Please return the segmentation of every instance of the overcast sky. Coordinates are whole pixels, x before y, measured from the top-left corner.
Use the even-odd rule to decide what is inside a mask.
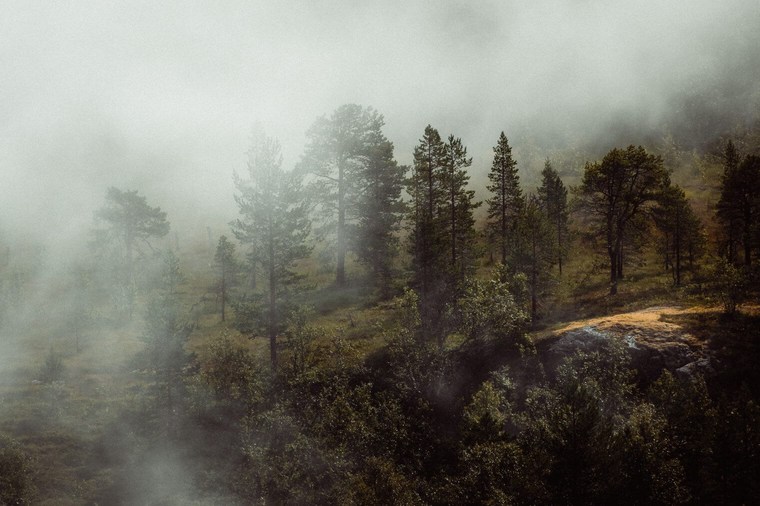
[[[249,133],[255,121],[281,140],[286,167],[292,167],[303,149],[304,133],[315,118],[347,102],[374,107],[386,116],[386,134],[395,144],[397,158],[406,163],[426,124],[461,137],[475,157],[473,171],[487,172],[491,147],[502,129],[512,138],[520,127],[541,131],[569,125],[591,131],[610,117],[631,114],[655,123],[677,94],[699,85],[725,68],[725,62],[749,54],[756,63],[760,8],[756,0],[611,1],[607,0],[468,2],[356,1],[84,2],[5,0],[0,7],[0,226],[7,231],[22,225],[35,233],[57,231],[52,237],[63,237],[91,224],[93,210],[101,204],[108,186],[139,190],[154,205],[162,205],[173,222],[188,217],[205,230],[207,212],[227,220],[234,218],[232,171],[243,171]]]

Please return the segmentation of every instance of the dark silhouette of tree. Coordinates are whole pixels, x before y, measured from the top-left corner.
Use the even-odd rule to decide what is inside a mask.
[[[452,134],[443,148],[446,155],[444,169],[441,174],[442,189],[445,194],[445,216],[441,216],[444,234],[442,238],[447,241],[450,252],[447,282],[451,289],[455,289],[474,268],[475,235],[473,210],[481,204],[473,202],[474,191],[467,190],[467,184],[469,180],[467,169],[471,166],[472,158],[467,158],[467,151],[460,138],[455,138]]]
[[[543,209],[553,230],[555,249],[558,268],[560,277],[562,273],[563,259],[565,254],[568,232],[568,226],[569,214],[567,198],[567,190],[557,172],[552,166],[547,158],[542,174],[542,183],[538,190],[538,195]]]
[[[224,234],[219,239],[214,259],[219,277],[217,287],[217,292],[221,306],[221,321],[225,322],[225,311],[226,303],[229,297],[229,289],[236,284],[236,276],[239,271],[239,266],[236,254],[234,243],[230,242]]]
[[[518,242],[520,248],[516,253],[517,269],[525,274],[530,298],[530,309],[531,321],[535,322],[538,317],[539,302],[547,290],[551,280],[551,269],[557,258],[554,231],[554,223],[550,223],[538,197],[530,195],[520,214],[516,231],[520,238]]]
[[[501,262],[507,265],[510,247],[514,246],[511,236],[516,226],[520,210],[524,204],[524,199],[520,188],[517,170],[517,163],[512,157],[512,150],[504,133],[502,131],[494,149],[494,157],[492,167],[489,173],[489,179],[491,183],[486,187],[494,196],[487,200],[488,206],[488,213],[487,232],[491,244],[497,247],[501,255]]]
[[[741,158],[733,142],[729,139],[723,152],[723,172],[721,180],[721,193],[717,208],[717,218],[722,226],[722,235],[724,239],[724,255],[729,262],[736,263],[741,242],[741,213],[736,205],[740,197],[736,194],[739,190],[736,186],[737,173]]]
[[[248,180],[242,180],[236,173],[234,180],[238,193],[235,197],[242,217],[232,223],[234,233],[240,242],[250,245],[266,277],[267,291],[264,313],[254,310],[241,315],[244,321],[247,315],[256,321],[244,322],[244,327],[252,333],[263,326],[270,343],[270,357],[273,369],[277,368],[277,338],[284,324],[282,310],[286,300],[286,287],[296,279],[293,268],[296,261],[307,256],[311,249],[304,243],[310,231],[310,222],[308,218],[308,203],[304,198],[300,174],[286,173],[281,169],[282,158],[278,141],[261,134],[254,137],[252,146],[248,154]]]
[[[176,405],[182,397],[175,392],[182,388],[181,371],[187,363],[188,355],[183,347],[195,326],[183,319],[178,289],[184,278],[179,267],[179,259],[170,251],[165,254],[160,286],[148,305],[145,316],[145,328],[142,339],[146,342],[146,356],[155,375],[157,389],[156,396],[157,404],[164,413],[167,433],[172,436],[175,429]]]
[[[702,226],[700,221],[693,211],[684,191],[677,185],[671,185],[663,189],[659,202],[653,213],[656,225],[662,234],[664,241],[663,245],[666,268],[672,265],[673,279],[676,286],[681,286],[681,274],[684,260],[688,258],[690,267],[692,267],[695,257],[701,249],[702,243]]]
[[[579,208],[588,216],[591,225],[604,237],[610,268],[610,294],[616,294],[619,280],[622,276],[622,260],[623,244],[630,227],[658,197],[660,189],[669,181],[669,176],[659,156],[648,154],[643,147],[630,146],[625,149],[612,149],[600,162],[586,163],[581,185],[578,189]]]
[[[363,233],[376,233],[381,225],[393,226],[395,209],[398,199],[395,188],[401,182],[397,166],[393,160],[392,145],[382,133],[384,117],[373,109],[353,104],[340,106],[329,118],[324,116],[317,119],[307,132],[308,142],[303,158],[299,165],[299,171],[311,174],[310,188],[318,206],[321,224],[317,231],[319,238],[334,238],[337,259],[336,272],[336,284],[341,287],[346,283],[345,264],[347,252],[357,250],[357,239],[363,236],[355,233],[357,224],[364,224]],[[382,203],[384,219],[368,227],[368,221],[375,218],[370,214],[374,209],[367,200],[374,198],[373,204]],[[367,187],[382,176],[382,186],[372,190]]]
[[[381,297],[385,298],[390,295],[393,262],[398,252],[398,232],[405,207],[401,197],[405,174],[407,167],[398,165],[393,156],[393,144],[387,140],[378,128],[367,133],[367,148],[365,164],[359,176],[361,190],[358,196],[356,235],[355,248],[359,261],[369,268],[373,286],[379,290]]]
[[[414,152],[413,172],[408,182],[407,190],[411,197],[410,208],[410,247],[413,274],[412,286],[419,291],[421,297],[422,315],[426,314],[425,307],[430,295],[437,290],[435,272],[440,272],[445,266],[445,253],[441,251],[440,210],[444,196],[441,181],[441,174],[444,169],[446,156],[444,144],[437,130],[429,125],[425,129],[424,134]]]
[[[735,255],[733,245],[738,241],[743,248],[744,258],[744,264],[749,267],[752,262],[752,253],[756,246],[757,240],[756,234],[758,219],[760,215],[760,157],[753,155],[746,156],[738,165],[734,167],[735,155],[731,153],[732,144],[728,145],[725,156],[726,162],[717,214],[719,220],[725,227],[728,241],[727,250],[728,259]]]

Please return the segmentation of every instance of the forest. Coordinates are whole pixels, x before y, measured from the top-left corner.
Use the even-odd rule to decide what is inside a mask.
[[[748,504],[757,496],[760,451],[758,263],[760,259],[760,128],[755,124],[691,149],[680,148],[671,134],[655,145],[616,147],[579,165],[577,152],[555,152],[544,160],[535,188],[524,184],[507,134],[494,135],[493,156],[485,189],[469,184],[472,159],[461,139],[428,125],[420,135],[410,167],[398,163],[384,131],[384,116],[372,108],[348,104],[314,120],[298,164],[285,170],[278,141],[257,128],[251,137],[244,172],[233,175],[237,213],[217,237],[210,229],[182,243],[166,213],[135,189],[107,188],[91,223],[87,252],[65,268],[46,273],[45,251],[32,244],[5,244],[2,267],[2,326],[35,350],[3,377],[0,460],[0,492],[4,503],[76,504]],[[672,326],[668,332],[641,317],[647,314]]]
[[[10,0],[0,3],[0,388],[0,505],[747,505],[760,498],[760,25],[756,0],[662,2],[658,0],[398,1],[307,0],[199,2],[41,2]]]

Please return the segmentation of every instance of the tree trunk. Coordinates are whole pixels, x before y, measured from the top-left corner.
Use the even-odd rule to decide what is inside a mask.
[[[505,169],[502,169],[501,176],[501,199],[500,203],[501,207],[501,231],[500,242],[501,248],[502,264],[506,266],[507,260],[507,225],[506,206],[507,208],[506,199],[506,184]]]
[[[561,213],[558,213],[557,220],[558,244],[558,266],[560,278],[562,275],[562,234],[561,217]]]
[[[617,292],[617,267],[618,255],[616,249],[613,245],[608,245],[608,254],[610,262],[610,295],[615,295]]]
[[[276,326],[276,284],[275,251],[271,219],[272,219],[270,214],[269,219],[268,255],[269,253],[269,304],[267,332],[270,344],[270,357],[272,369],[275,373],[277,369]]]
[[[345,205],[345,179],[343,162],[341,159],[338,164],[338,209],[337,246],[337,255],[336,284],[340,287],[345,286],[345,266],[346,248],[345,225],[345,216],[346,212]]]
[[[456,272],[456,213],[455,194],[453,180],[453,166],[452,171],[450,183],[451,187],[450,192],[451,220],[451,258],[452,272]]]
[[[224,272],[224,267],[223,270],[220,290],[221,302],[221,321],[224,322],[225,320],[225,313],[226,291],[226,279],[225,281],[226,276]]]

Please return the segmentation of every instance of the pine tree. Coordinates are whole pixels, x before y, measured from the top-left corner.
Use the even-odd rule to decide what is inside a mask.
[[[373,286],[379,290],[382,298],[388,297],[390,293],[393,261],[398,252],[398,232],[405,207],[401,197],[406,167],[398,165],[393,156],[393,144],[384,137],[380,131],[376,130],[371,133],[374,139],[368,139],[368,148],[365,166],[361,173],[360,187],[364,190],[359,194],[356,251],[359,261],[369,268]]]
[[[512,150],[504,133],[502,131],[494,149],[494,157],[492,167],[489,173],[491,184],[487,186],[488,190],[493,193],[493,197],[487,200],[488,206],[488,214],[487,231],[490,243],[497,248],[500,253],[502,264],[508,264],[510,248],[514,246],[512,235],[517,225],[517,220],[521,209],[524,204],[524,199],[520,188],[517,170],[517,163],[512,157]]]
[[[446,196],[442,182],[446,164],[446,148],[437,130],[428,125],[414,152],[413,174],[408,184],[408,191],[411,196],[411,240],[412,266],[414,273],[413,286],[420,291],[423,307],[427,297],[438,290],[438,274],[444,270],[447,264],[446,260],[445,239],[441,225]]]
[[[687,257],[692,267],[695,255],[702,249],[702,226],[700,221],[694,213],[684,192],[678,185],[670,185],[664,188],[659,199],[659,204],[654,214],[656,224],[663,236],[664,242],[665,266],[672,265],[673,280],[676,286],[681,285],[681,275],[684,261]]]
[[[319,117],[307,132],[308,144],[299,167],[300,172],[310,174],[310,189],[317,202],[321,225],[316,231],[321,239],[334,239],[336,258],[336,284],[344,287],[346,280],[345,265],[347,252],[357,250],[358,238],[363,236],[355,232],[360,223],[365,224],[364,233],[370,228],[376,233],[381,225],[393,226],[397,209],[398,197],[394,195],[401,176],[393,159],[392,145],[382,133],[384,117],[373,109],[353,104],[340,106],[329,118]],[[374,205],[383,200],[384,219],[370,227],[366,226],[373,208],[365,199],[371,191],[367,185],[380,177],[385,178],[384,188],[378,188],[374,196]]]
[[[723,172],[721,180],[721,193],[717,208],[717,219],[723,225],[722,232],[724,239],[724,253],[727,260],[732,263],[737,263],[739,245],[741,244],[740,230],[741,214],[736,204],[739,200],[738,189],[735,183],[738,168],[741,160],[738,152],[733,142],[729,139],[723,153]]]
[[[270,342],[270,357],[273,369],[277,368],[277,338],[284,325],[283,307],[287,299],[286,287],[296,279],[293,268],[296,261],[307,256],[310,250],[305,241],[310,231],[310,223],[308,219],[308,204],[303,195],[300,174],[286,173],[281,169],[282,160],[278,141],[261,134],[254,138],[252,147],[248,153],[249,159],[248,165],[249,179],[244,181],[236,174],[234,180],[238,193],[235,197],[242,217],[232,223],[234,233],[240,242],[250,245],[266,277],[267,291],[263,313],[257,310],[245,312],[241,311],[241,317],[253,315],[255,322],[243,322],[244,326],[251,331],[263,327]]]
[[[189,359],[184,347],[195,326],[183,318],[179,295],[179,285],[185,281],[179,266],[179,259],[169,250],[164,257],[164,264],[159,289],[154,293],[146,311],[143,338],[146,343],[148,360],[156,378],[157,394],[157,405],[164,409],[166,429],[169,435],[173,434],[176,405],[183,397],[176,392],[184,386],[179,375]]]
[[[726,157],[725,170],[717,212],[718,218],[727,230],[729,244],[727,250],[729,259],[735,254],[732,245],[737,239],[743,248],[744,258],[744,264],[749,267],[752,262],[752,253],[756,246],[757,240],[756,234],[758,217],[760,217],[760,157],[753,155],[748,155],[734,168],[735,157],[730,143],[726,150]]]
[[[101,255],[112,255],[117,257],[117,274],[114,287],[119,290],[117,297],[117,305],[131,319],[134,307],[134,297],[136,290],[135,257],[142,257],[145,253],[140,246],[147,245],[151,250],[150,239],[163,237],[168,234],[170,226],[165,213],[158,207],[152,207],[147,204],[145,197],[139,195],[137,191],[123,191],[112,187],[107,190],[105,206],[98,210],[95,215],[97,221],[105,224],[106,228],[96,229],[94,245]]]
[[[542,183],[538,190],[538,196],[542,207],[553,230],[554,243],[557,256],[557,263],[560,277],[562,274],[563,261],[566,250],[566,245],[568,233],[568,223],[569,215],[567,199],[567,190],[557,172],[552,166],[547,158],[542,174]]]
[[[539,303],[548,289],[551,281],[551,268],[557,259],[554,223],[550,221],[542,206],[540,198],[534,195],[530,195],[520,213],[515,234],[521,239],[518,241],[519,249],[514,252],[518,271],[523,273],[526,277],[530,299],[530,315],[533,322],[537,321]]]
[[[481,204],[473,202],[474,191],[465,189],[470,178],[467,169],[471,166],[472,158],[467,158],[467,151],[461,140],[451,135],[444,147],[445,153],[445,165],[441,175],[442,188],[445,195],[445,216],[442,216],[443,228],[450,252],[448,283],[453,290],[463,282],[466,275],[471,274],[474,267],[474,259],[475,237],[473,210]]]
[[[646,208],[656,201],[661,188],[669,183],[669,176],[660,157],[648,154],[643,147],[630,146],[625,149],[613,149],[599,162],[586,164],[581,185],[578,189],[578,200],[579,208],[588,218],[592,227],[604,238],[610,267],[610,295],[616,294],[618,281],[621,277],[624,240]]]

